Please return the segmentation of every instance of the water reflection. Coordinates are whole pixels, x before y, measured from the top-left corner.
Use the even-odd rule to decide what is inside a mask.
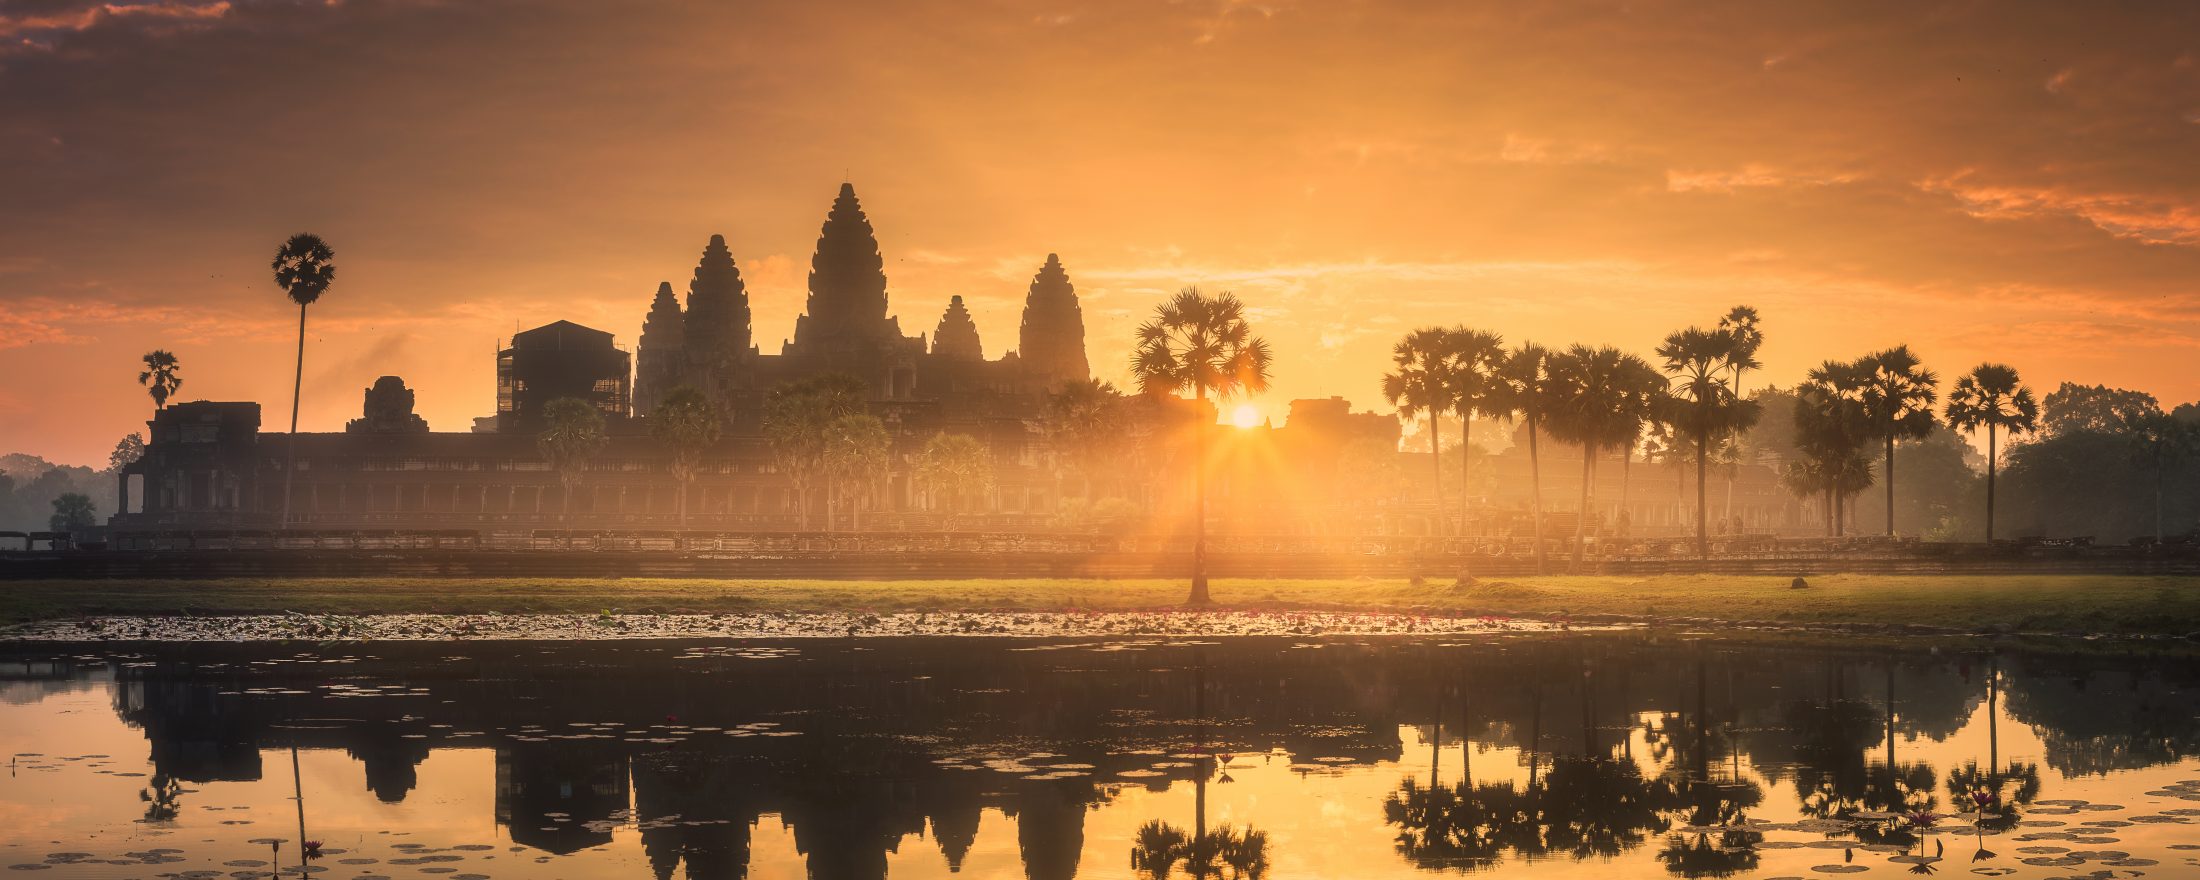
[[[560,860],[565,876],[878,878],[959,873],[1056,879],[1110,876],[1228,878],[1407,875],[1417,871],[1555,873],[1619,864],[1684,878],[1806,872],[1815,865],[1926,873],[1953,857],[1970,867],[2028,869],[2069,859],[2053,841],[2111,840],[2125,859],[2187,865],[2197,727],[2191,663],[2158,653],[2052,653],[1682,638],[1616,633],[1453,642],[852,640],[745,644],[174,646],[123,655],[16,648],[0,661],[6,745],[21,753],[0,802],[7,816],[91,787],[38,786],[37,774],[106,774],[129,779],[127,810],[87,800],[0,834],[0,864],[298,864],[308,832],[331,841],[314,866],[342,879],[407,865],[484,876],[530,876],[524,865]],[[116,722],[138,730],[146,756],[69,755],[71,737],[104,735],[62,705],[85,687],[104,689]],[[118,823],[200,841],[206,851],[100,853],[95,842]],[[508,844],[474,843],[433,810],[443,801],[480,804]],[[346,756],[356,775],[351,790],[316,788],[312,767],[287,773],[291,752]],[[445,755],[481,755],[490,777],[477,781],[429,776]]]

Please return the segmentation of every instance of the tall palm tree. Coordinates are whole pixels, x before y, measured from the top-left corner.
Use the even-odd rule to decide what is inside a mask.
[[[1196,287],[1188,287],[1157,307],[1152,318],[1138,328],[1131,367],[1143,394],[1172,395],[1188,390],[1194,393],[1195,489],[1193,576],[1188,604],[1210,604],[1206,566],[1206,435],[1212,418],[1207,413],[1210,394],[1218,404],[1241,394],[1257,394],[1267,390],[1272,353],[1265,340],[1253,334],[1240,300],[1227,290],[1210,298],[1201,294]]]
[[[1498,380],[1491,404],[1525,423],[1531,467],[1531,515],[1538,575],[1546,572],[1547,561],[1543,538],[1543,521],[1540,490],[1540,465],[1537,439],[1540,425],[1551,408],[1553,396],[1549,366],[1550,352],[1539,344],[1524,343],[1509,354],[1497,375]]]
[[[1586,523],[1589,518],[1595,459],[1600,450],[1629,443],[1638,435],[1665,383],[1663,377],[1645,361],[1609,346],[1597,349],[1577,344],[1565,352],[1550,356],[1548,367],[1553,395],[1547,423],[1552,436],[1564,442],[1579,444],[1583,449],[1583,476],[1572,563],[1577,572],[1583,562]]]
[[[1846,498],[1871,486],[1873,476],[1863,451],[1874,436],[1872,424],[1864,412],[1861,391],[1867,375],[1856,363],[1828,361],[1810,371],[1805,381],[1798,385],[1794,416],[1798,448],[1806,455],[1807,465],[1790,468],[1790,483],[1826,493],[1828,535],[1841,536]]]
[[[271,264],[274,283],[283,290],[288,299],[298,305],[300,314],[290,431],[287,442],[282,511],[282,524],[286,529],[291,522],[292,482],[295,471],[296,439],[302,383],[302,370],[307,307],[316,302],[329,288],[336,272],[332,249],[322,238],[310,233],[300,233],[289,238],[278,250]]]
[[[670,471],[677,484],[678,529],[686,531],[688,508],[688,492],[698,473],[702,454],[718,442],[722,432],[721,420],[715,408],[702,392],[690,385],[680,385],[668,391],[649,415],[649,428],[652,436],[670,450]]]
[[[1867,355],[1854,365],[1862,380],[1858,395],[1862,412],[1884,444],[1883,467],[1887,511],[1886,536],[1895,536],[1894,511],[1895,444],[1898,438],[1921,439],[1929,435],[1937,423],[1933,409],[1937,399],[1937,375],[1926,369],[1905,345]]]
[[[140,384],[145,386],[156,405],[156,411],[164,408],[167,401],[183,382],[180,376],[180,363],[176,355],[166,350],[155,350],[144,355],[142,359],[145,369],[138,377]]]
[[[1697,547],[1699,558],[1708,558],[1707,465],[1708,450],[1714,438],[1747,428],[1756,421],[1757,403],[1739,398],[1734,385],[1736,362],[1745,359],[1741,350],[1742,340],[1734,333],[1692,327],[1669,335],[1656,352],[1663,359],[1665,372],[1674,377],[1673,394],[1687,405],[1688,431],[1696,442]]]
[[[877,499],[890,469],[891,438],[883,422],[867,413],[841,416],[827,425],[823,461],[833,480],[841,500],[848,505],[850,530],[861,531],[860,508],[863,501]]]
[[[1431,326],[1411,331],[1393,347],[1394,371],[1383,376],[1383,392],[1387,400],[1409,418],[1418,414],[1428,418],[1433,473],[1431,483],[1438,534],[1443,531],[1444,513],[1441,467],[1441,415],[1453,407],[1456,388],[1452,339],[1445,329]]]
[[[1717,324],[1717,331],[1728,335],[1733,340],[1734,350],[1729,362],[1736,394],[1746,396],[1746,388],[1743,377],[1746,371],[1761,366],[1755,357],[1764,339],[1757,310],[1752,306],[1740,305],[1731,309]]]
[[[1494,418],[1502,415],[1498,401],[1503,395],[1498,375],[1506,359],[1502,336],[1494,333],[1460,326],[1445,330],[1446,347],[1451,359],[1451,408],[1462,420],[1462,459],[1461,526],[1463,535],[1468,519],[1468,507],[1473,494],[1472,447],[1472,425],[1475,417]]]
[[[2015,369],[2005,365],[1986,363],[1978,366],[1957,381],[1949,394],[1944,413],[1951,426],[1970,433],[1982,426],[1987,430],[1988,454],[1986,541],[1992,543],[1995,478],[1998,465],[1997,431],[2014,436],[2030,432],[2037,426],[2039,407],[2031,389],[2023,385]]]
[[[544,428],[537,438],[538,449],[558,475],[561,485],[561,518],[570,514],[570,497],[575,487],[581,484],[591,461],[608,443],[602,411],[581,398],[563,397],[548,402],[543,409]]]

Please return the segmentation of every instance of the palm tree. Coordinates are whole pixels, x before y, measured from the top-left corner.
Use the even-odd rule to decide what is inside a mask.
[[[146,369],[139,374],[138,381],[145,386],[156,405],[156,411],[164,408],[167,401],[183,382],[180,376],[180,363],[175,354],[165,350],[156,350],[144,355],[142,361]]]
[[[1757,403],[1739,398],[1734,383],[1738,363],[1747,359],[1741,350],[1742,340],[1733,332],[1690,328],[1669,335],[1656,353],[1664,360],[1665,372],[1675,377],[1673,393],[1687,405],[1689,431],[1696,443],[1697,546],[1699,558],[1708,558],[1707,465],[1708,450],[1713,437],[1748,428],[1756,419]]]
[[[1953,386],[1944,410],[1949,425],[1970,433],[1982,426],[1987,430],[1988,453],[1986,541],[1992,543],[1995,479],[1998,463],[1997,431],[2014,436],[2030,432],[2037,426],[2039,409],[2032,390],[2023,386],[2015,369],[2005,365],[1986,363],[1976,367]]]
[[[1610,347],[1595,349],[1577,344],[1565,352],[1551,356],[1548,367],[1553,395],[1547,423],[1554,438],[1582,446],[1584,455],[1581,495],[1574,539],[1573,566],[1577,572],[1583,562],[1585,529],[1589,515],[1596,454],[1602,449],[1630,443],[1639,433],[1665,383],[1662,376],[1644,360]]]
[[[677,484],[678,528],[684,533],[687,524],[688,492],[698,473],[702,454],[719,440],[722,430],[721,421],[715,408],[702,392],[690,385],[680,385],[668,391],[648,417],[651,435],[671,451],[669,469]]]
[[[1208,298],[1191,286],[1156,307],[1153,318],[1138,328],[1131,367],[1143,394],[1172,395],[1188,390],[1194,393],[1195,487],[1194,536],[1192,587],[1187,604],[1210,604],[1206,567],[1206,441],[1209,395],[1219,404],[1241,394],[1252,395],[1267,390],[1271,352],[1265,340],[1252,334],[1242,303],[1229,291]]]
[[[1089,504],[1094,498],[1095,475],[1103,470],[1108,457],[1106,453],[1120,440],[1123,419],[1121,394],[1112,383],[1096,379],[1067,383],[1047,398],[1043,419],[1048,434],[1078,473],[1084,498]]]
[[[584,480],[589,462],[609,443],[601,411],[581,398],[565,397],[551,400],[543,408],[544,428],[537,438],[538,449],[558,475],[561,485],[561,519],[570,513],[570,497],[574,488]]]
[[[1792,486],[1826,493],[1829,536],[1841,536],[1845,499],[1870,487],[1873,476],[1862,451],[1873,436],[1873,427],[1864,410],[1861,391],[1867,376],[1857,364],[1827,361],[1811,371],[1798,387],[1794,416],[1798,448],[1805,454],[1807,464],[1791,465],[1787,476]]]
[[[1446,347],[1451,359],[1451,407],[1462,420],[1462,491],[1460,501],[1462,509],[1462,535],[1466,527],[1469,505],[1473,492],[1472,451],[1472,424],[1475,417],[1496,418],[1504,414],[1498,401],[1503,396],[1498,375],[1506,359],[1502,336],[1494,333],[1462,327],[1445,330]]]
[[[992,486],[993,474],[991,455],[984,443],[969,434],[950,434],[942,432],[932,438],[919,455],[916,464],[917,475],[936,491],[945,491],[950,498],[949,507],[951,512],[965,508],[971,498],[982,499],[986,491]]]
[[[292,481],[295,470],[296,437],[302,384],[302,370],[307,307],[317,301],[331,285],[336,271],[331,247],[319,236],[309,233],[300,233],[289,238],[278,250],[271,265],[275,284],[284,290],[286,296],[299,306],[300,316],[290,430],[287,442],[282,511],[282,524],[286,529],[290,523]]]
[[[1393,347],[1395,371],[1383,377],[1383,392],[1387,400],[1410,419],[1419,413],[1428,419],[1433,473],[1431,485],[1438,533],[1443,531],[1444,512],[1441,469],[1441,415],[1453,407],[1455,396],[1454,360],[1449,333],[1440,327],[1424,327],[1410,332]]]
[[[891,439],[882,421],[867,414],[841,416],[827,425],[824,449],[824,465],[840,495],[847,504],[851,531],[860,531],[860,508],[862,500],[877,499],[890,468]]]
[[[1533,343],[1524,343],[1509,354],[1498,374],[1491,402],[1493,406],[1525,421],[1531,468],[1531,515],[1538,575],[1545,573],[1547,565],[1540,491],[1540,466],[1537,440],[1539,426],[1550,409],[1553,397],[1548,350]]]
[[[1753,306],[1738,305],[1718,321],[1717,330],[1730,336],[1734,344],[1734,352],[1729,364],[1733,377],[1733,387],[1738,395],[1743,394],[1746,389],[1743,378],[1746,371],[1761,366],[1755,357],[1763,342],[1764,336],[1759,324],[1759,314]]]
[[[819,476],[828,476],[824,463],[827,426],[841,417],[862,412],[866,386],[859,380],[845,374],[827,373],[800,382],[786,383],[774,389],[766,401],[762,419],[762,430],[777,462],[795,486],[801,529],[810,528],[810,504]],[[831,526],[829,504],[827,529]]]
[[[1904,345],[1865,356],[1854,365],[1861,378],[1859,401],[1864,417],[1884,444],[1883,468],[1887,511],[1886,536],[1894,537],[1894,454],[1897,438],[1921,439],[1929,435],[1936,424],[1934,405],[1937,400],[1937,375],[1922,367],[1922,363]]]

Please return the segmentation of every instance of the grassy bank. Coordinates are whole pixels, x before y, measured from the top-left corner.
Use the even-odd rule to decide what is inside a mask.
[[[1221,607],[1269,610],[1317,609],[1516,616],[1568,615],[1578,619],[1677,619],[1810,624],[1922,625],[1974,631],[2085,632],[2182,635],[2200,630],[2200,577],[2098,575],[1836,575],[1814,578],[1809,589],[1790,589],[1784,578],[1722,575],[1520,577],[1463,587],[1434,582],[1418,587],[1402,580],[1219,580],[1212,587]],[[1167,580],[735,581],[692,579],[332,579],[25,581],[0,583],[0,624],[83,615],[209,615],[283,613],[516,613],[996,610],[1135,610],[1173,607],[1185,597],[1185,583]]]

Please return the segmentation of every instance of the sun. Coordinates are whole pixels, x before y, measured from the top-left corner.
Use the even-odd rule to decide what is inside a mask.
[[[1260,426],[1264,419],[1258,408],[1249,403],[1239,405],[1232,411],[1231,422],[1236,428],[1248,429]]]

